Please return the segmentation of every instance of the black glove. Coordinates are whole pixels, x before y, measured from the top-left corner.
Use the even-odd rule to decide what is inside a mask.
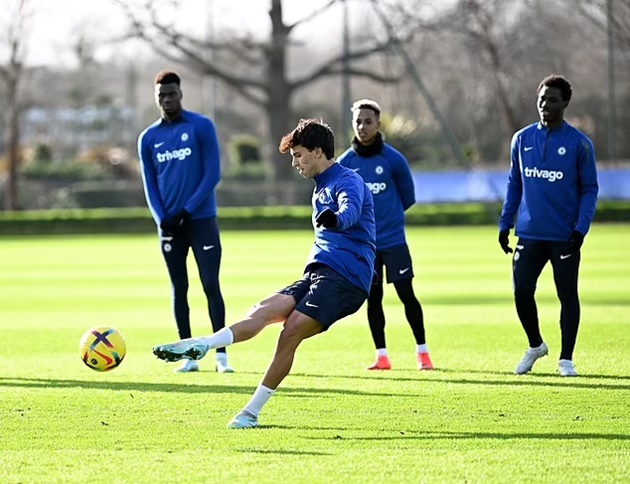
[[[316,227],[334,228],[338,226],[338,221],[336,215],[329,209],[325,209],[316,219]]]
[[[573,254],[579,252],[584,240],[584,235],[577,230],[573,230],[570,237],[568,241],[568,247],[564,255],[568,255]]]
[[[509,235],[510,231],[511,230],[508,229],[504,230],[500,230],[498,240],[500,244],[502,249],[505,253],[505,254],[512,253],[513,249],[509,246]]]
[[[171,217],[165,218],[160,224],[160,229],[165,233],[173,235],[177,235],[181,233],[185,224],[188,220],[190,218],[190,214],[184,209],[183,209]]]

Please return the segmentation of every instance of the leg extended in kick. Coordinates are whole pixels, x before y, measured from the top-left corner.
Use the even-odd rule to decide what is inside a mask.
[[[184,359],[198,360],[204,357],[209,350],[223,347],[251,339],[269,324],[285,321],[295,306],[295,299],[291,296],[280,294],[274,294],[253,307],[244,319],[211,335],[198,338],[192,338],[174,343],[154,346],[153,352],[158,358],[167,361],[176,361]]]

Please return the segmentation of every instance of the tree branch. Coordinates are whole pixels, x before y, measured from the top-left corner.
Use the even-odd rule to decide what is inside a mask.
[[[376,73],[371,71],[354,68],[343,69],[345,68],[340,65],[333,65],[329,64],[319,69],[311,75],[293,83],[289,87],[291,92],[298,90],[302,88],[315,80],[327,77],[338,76],[346,73],[350,76],[367,78],[377,82],[385,84],[398,82],[404,78],[404,73],[394,76],[389,76]]]
[[[236,91],[249,101],[259,106],[264,106],[267,100],[251,92],[249,86],[241,82],[230,81],[229,79],[236,79],[236,76],[224,76],[217,70],[210,70],[206,68],[210,65],[201,61],[196,57],[189,57],[187,61],[195,63],[197,71],[210,75],[215,75],[223,81],[229,84],[230,88]],[[175,63],[182,64],[181,51],[173,53],[166,48],[162,48],[156,44],[152,44],[152,48],[160,55],[169,60]],[[263,90],[266,91],[263,84]]]
[[[193,65],[198,72],[219,78],[252,102],[258,105],[264,105],[266,98],[252,94],[251,89],[257,90],[266,94],[268,90],[266,84],[257,77],[247,77],[234,74],[230,71],[219,68],[217,64],[205,58],[197,48],[204,43],[186,35],[159,21],[155,7],[149,2],[145,3],[144,7],[150,18],[148,25],[142,22],[131,8],[128,3],[122,0],[115,0],[126,12],[130,22],[130,28],[125,38],[130,39],[138,39],[148,43],[155,52],[174,62],[180,64],[189,63]],[[158,35],[150,36],[147,32],[149,28],[154,29]],[[159,43],[154,39],[160,39]],[[183,54],[185,59],[180,58]]]
[[[268,50],[268,46],[264,43],[259,42],[250,37],[236,38],[238,39],[230,38],[221,42],[200,40],[196,38],[189,37],[187,40],[194,48],[200,51],[211,51],[215,53],[228,53],[248,64],[259,64],[262,60],[260,56],[266,54]]]
[[[291,90],[297,90],[318,79],[334,75],[338,75],[343,73],[342,64],[345,58],[343,54],[340,54],[319,67],[315,70],[308,74],[291,82],[290,87]],[[348,54],[349,61],[365,58],[377,53],[388,52],[393,46],[391,40],[368,48],[353,51]],[[360,73],[355,75],[372,79],[376,81],[386,83],[399,81],[400,77],[393,78],[372,73],[370,76],[366,71],[350,69],[347,74]]]
[[[286,26],[289,32],[299,25],[307,21],[311,21],[315,18],[323,13],[329,9],[341,0],[329,0],[328,3],[323,6],[308,16],[301,19],[291,24]]]

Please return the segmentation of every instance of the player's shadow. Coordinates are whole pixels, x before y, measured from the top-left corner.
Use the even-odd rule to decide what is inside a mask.
[[[255,388],[251,385],[244,386],[236,385],[199,384],[191,383],[186,384],[134,382],[101,381],[87,380],[72,380],[48,378],[22,378],[0,377],[0,387],[55,389],[73,388],[102,389],[118,391],[141,392],[187,393],[230,394],[251,394]],[[317,388],[282,386],[282,393],[294,397],[312,395],[332,394],[362,396],[381,396],[402,397],[409,396],[403,393],[392,393],[370,392],[351,389]]]
[[[555,372],[536,372],[525,375],[517,376],[511,371],[494,371],[470,369],[459,369],[457,370],[444,370],[446,371],[460,373],[481,374],[507,376],[512,376],[516,378],[546,377],[550,377],[556,379],[561,379],[564,381],[573,379],[569,378],[562,378]],[[575,381],[586,379],[595,379],[617,381],[621,380],[626,381],[630,381],[630,376],[626,375],[607,375],[601,374],[581,373],[579,377]]]
[[[246,453],[270,454],[285,455],[308,456],[320,456],[337,455],[333,452],[311,451],[299,451],[288,449],[279,449],[275,450],[265,449],[238,449],[237,452]],[[278,428],[271,426],[259,426],[258,429],[271,428]]]
[[[520,433],[477,432],[424,431],[423,431],[392,431],[387,435],[360,437],[347,437],[337,435],[332,437],[318,436],[304,438],[308,440],[337,440],[360,441],[383,441],[406,440],[429,440],[433,441],[442,439],[447,440],[459,439],[464,440],[469,439],[480,440],[478,439],[503,440],[558,440],[562,441],[571,440],[596,440],[619,441],[626,441],[630,440],[630,434],[608,433]]]
[[[541,373],[534,376],[548,377],[553,376],[553,380],[549,379],[539,380],[533,379],[533,375],[517,376],[510,373],[487,372],[491,374],[501,375],[511,378],[504,380],[484,380],[446,377],[437,379],[428,377],[428,372],[426,378],[421,376],[415,378],[396,376],[388,372],[387,378],[380,378],[376,375],[368,375],[364,376],[356,375],[339,375],[296,373],[292,376],[312,378],[367,380],[376,381],[380,379],[392,381],[444,384],[464,384],[494,386],[525,386],[582,389],[621,390],[630,390],[630,384],[604,384],[584,382],[577,378],[562,378],[554,373]],[[618,377],[606,376],[601,376],[601,379],[616,380]],[[452,373],[471,373],[466,371]],[[624,376],[619,378],[625,380]],[[445,371],[441,373],[450,373]]]

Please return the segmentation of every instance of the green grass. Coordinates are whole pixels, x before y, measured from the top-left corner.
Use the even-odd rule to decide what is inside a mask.
[[[247,401],[270,361],[279,327],[269,328],[254,340],[228,349],[235,375],[213,373],[212,356],[202,361],[201,373],[180,375],[151,355],[151,345],[174,340],[176,334],[170,308],[170,287],[155,236],[3,238],[0,242],[0,482],[361,482],[630,482],[630,284],[629,225],[596,225],[585,242],[581,271],[582,326],[574,359],[581,378],[561,379],[555,373],[559,350],[558,307],[549,266],[539,281],[538,297],[542,328],[552,353],[538,363],[533,374],[517,377],[511,374],[527,345],[512,304],[509,258],[501,253],[494,228],[422,228],[408,230],[417,278],[413,282],[424,308],[428,341],[437,371],[420,373],[414,367],[414,341],[392,287],[386,288],[387,339],[394,370],[375,374],[364,371],[374,355],[364,310],[338,323],[327,333],[302,344],[292,372],[260,415],[261,429],[229,432],[224,425]],[[242,317],[251,304],[298,278],[313,238],[309,232],[224,232],[222,282],[229,322]],[[114,325],[124,334],[129,348],[125,362],[112,372],[99,374],[84,366],[78,356],[78,341],[85,329],[97,325]],[[191,300],[193,333],[197,335],[211,332],[197,275],[191,256]]]

